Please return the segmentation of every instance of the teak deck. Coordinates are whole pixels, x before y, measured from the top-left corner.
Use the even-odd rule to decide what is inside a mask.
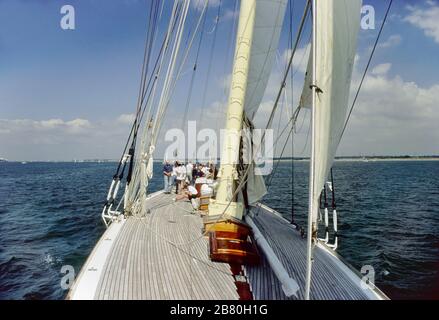
[[[180,299],[231,300],[240,299],[230,265],[223,263],[211,262],[209,258],[209,238],[202,235],[203,222],[199,214],[192,214],[190,202],[174,202],[172,196],[159,193],[147,200],[148,208],[142,217],[132,217],[113,223],[101,239],[86,262],[67,298],[74,299]],[[345,265],[338,257],[325,247],[320,245],[315,248],[311,294],[311,299],[387,299],[378,289],[362,290],[359,276]],[[305,274],[306,242],[292,226],[275,212],[263,205],[252,209],[255,222],[292,278],[296,280],[300,287],[297,299],[303,299]],[[283,293],[281,286],[261,251],[261,261],[260,265],[244,268],[254,299],[288,299]]]

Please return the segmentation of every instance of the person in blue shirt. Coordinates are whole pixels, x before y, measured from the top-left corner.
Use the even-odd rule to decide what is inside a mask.
[[[170,194],[171,193],[172,183],[172,174],[173,168],[171,164],[167,161],[166,160],[163,168],[164,182],[164,191],[166,194]]]

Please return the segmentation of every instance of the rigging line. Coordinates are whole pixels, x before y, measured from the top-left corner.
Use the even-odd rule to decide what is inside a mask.
[[[194,83],[195,81],[195,77],[198,65],[199,56],[203,39],[205,27],[206,19],[207,16],[206,11],[203,11],[203,16],[204,14],[202,25],[198,46],[194,63],[192,76],[191,78],[189,90],[185,108],[184,116],[182,120],[182,129],[184,130],[188,115],[188,111],[189,109],[192,96]],[[207,5],[208,7],[209,0],[207,0]]]
[[[149,48],[149,56],[150,56],[153,46],[153,41],[155,40],[157,28],[158,26],[158,10],[159,6],[157,4],[156,8],[153,25],[155,26],[151,35],[152,41],[151,45]],[[141,102],[141,105],[143,105],[146,95],[149,89],[149,86],[151,82],[151,78],[154,76],[156,68],[153,69],[155,70],[151,73],[150,78],[150,80],[148,84],[148,87],[144,89]],[[173,32],[175,25],[174,23],[171,32]],[[166,38],[165,36],[165,41],[163,42],[166,42]],[[162,50],[162,48],[160,52],[161,54]],[[157,61],[156,64],[157,66]],[[146,73],[145,76],[146,78]]]
[[[278,136],[279,134],[281,123],[283,119],[283,112],[285,108],[288,108],[287,102],[288,104],[288,102],[286,98],[287,90],[284,90],[284,94],[283,101],[281,108],[279,110],[278,123],[277,128],[277,132]],[[274,156],[276,156],[277,146],[275,146],[273,152]]]
[[[171,34],[175,32],[179,18],[182,13],[182,2],[176,1],[173,8],[171,22],[172,20],[172,27],[170,23],[165,37],[164,42],[166,46],[165,50],[165,54],[160,57],[159,66],[157,72],[155,72],[155,78],[158,79],[161,73],[164,62],[164,59],[170,47],[170,42],[172,38]],[[152,89],[153,93],[150,104],[149,100],[145,108],[148,107],[148,112],[146,117],[147,121],[152,121],[151,115],[153,114],[158,107],[158,104],[156,107],[153,103],[155,99],[155,95],[157,87],[157,80],[154,84]],[[145,131],[145,139],[146,135],[147,131]]]
[[[383,30],[389,13],[393,2],[393,0],[390,0],[387,9],[382,23],[380,29],[373,47],[372,51],[365,69],[354,99],[352,104],[347,118],[344,125],[342,132],[340,136],[339,143],[342,138],[346,129],[348,123],[358,98],[360,92],[364,81],[371,63],[373,57],[380,39]]]
[[[140,184],[141,183],[145,184],[143,179],[139,179],[139,172],[141,168],[137,163],[137,160],[134,164],[134,151],[131,147],[129,153],[131,155],[129,172],[128,174],[126,187],[130,186],[129,187],[129,192],[130,198],[126,200],[129,202],[125,205],[129,210],[136,209],[138,202],[137,197],[139,192]],[[153,87],[150,92],[148,97],[148,101],[150,100],[151,94],[155,93],[155,90],[159,73],[163,64],[164,58],[169,47],[169,42],[172,37],[171,36],[175,29],[175,27],[180,16],[182,6],[179,1],[175,1],[174,4],[167,33],[162,47],[164,47],[164,54],[161,50],[161,57],[160,54],[157,58],[157,63],[160,61],[158,65],[158,72],[151,74],[151,80],[154,75]],[[141,121],[136,123],[134,123],[131,131],[130,136],[125,147],[124,154],[133,133],[141,125]],[[134,171],[135,183],[133,184],[130,183]],[[148,105],[146,104],[141,117],[142,118],[145,111]],[[122,176],[126,166],[125,162],[123,169],[121,176]],[[134,137],[131,139],[135,140],[138,138]],[[144,134],[146,135],[147,131],[145,129]]]
[[[181,3],[178,2],[174,7],[171,19],[172,23],[170,23],[169,28],[164,39],[162,44],[161,53],[157,58],[156,63],[154,71],[151,75],[150,81],[154,78],[153,84],[144,108],[145,108],[144,113],[147,108],[148,110],[148,120],[152,110],[152,105],[149,104],[151,95],[155,91],[160,73],[162,69],[164,59],[169,49],[169,44],[172,37],[172,33],[174,33],[177,25],[177,22],[180,16],[181,12]],[[164,54],[163,52],[164,49]]]
[[[212,64],[214,53],[214,51],[216,44],[218,29],[219,28],[215,27],[212,43],[210,50],[210,54],[208,68],[207,72],[205,85],[203,93],[200,118],[199,120],[201,124],[201,120],[202,122],[204,117],[204,112],[207,96],[207,88],[211,72]],[[219,24],[222,5],[222,0],[220,0],[220,2],[218,6],[216,24],[217,25]]]
[[[220,18],[220,9],[222,0],[220,0],[220,2],[218,6],[219,9],[215,18],[215,22],[212,28],[212,30],[208,31],[207,34],[212,34],[215,30],[216,32],[216,29],[218,25]]]
[[[151,27],[152,16],[153,10],[154,0],[153,0],[149,3],[151,4],[149,12],[148,25],[146,35],[144,51],[142,68],[140,85],[139,90],[137,105],[137,111],[136,116],[138,116],[138,110],[142,96],[144,91],[145,81],[145,75],[146,71],[145,69],[149,44],[150,31]]]
[[[233,22],[231,26],[230,32],[228,34],[227,46],[224,62],[224,66],[227,66],[229,60],[232,61],[234,56],[233,51],[233,44],[234,40],[233,35],[237,35],[237,29],[236,31],[237,26],[238,16],[237,12],[238,12],[239,1],[235,1],[235,5],[233,11]],[[220,123],[225,121],[220,121],[220,119],[223,120],[226,116],[227,108],[216,108],[216,118],[218,121],[215,121],[215,132],[218,132],[220,129]],[[222,105],[226,105],[227,103],[229,86],[227,84],[227,78],[225,78],[224,88],[224,92],[222,102],[221,100]]]
[[[190,1],[185,3],[185,8],[184,6],[182,10],[180,10],[182,6],[181,4],[176,15],[175,14],[174,25],[172,31],[175,29],[176,24],[179,17],[182,12],[180,11],[185,11],[183,14],[187,16],[187,11],[189,7],[189,5]],[[189,51],[196,34],[197,29],[198,30],[201,21],[201,17],[197,25],[197,28],[191,40],[190,46],[187,51],[182,63],[181,67],[179,71],[181,73],[183,67],[187,57],[187,55]],[[144,153],[145,157],[148,154],[151,159],[152,155],[151,147],[153,144],[154,140],[156,137],[156,135],[154,135],[155,130],[153,127],[153,133],[151,138],[150,139],[149,144],[149,148],[146,154]],[[180,41],[177,38],[181,39],[182,34],[183,36],[182,22],[180,19],[179,25],[179,29],[178,34],[176,40],[176,41]],[[137,197],[131,197],[134,199],[139,196],[142,196],[146,194],[147,186],[145,186],[145,188],[141,194],[136,194],[135,196]],[[152,109],[152,104],[148,110],[148,114],[147,118],[149,119],[149,114],[151,113]],[[148,131],[149,130],[145,130],[144,134],[143,141],[146,141],[146,135]],[[139,174],[139,166],[137,166],[136,171],[136,178]],[[159,108],[158,110],[159,114],[156,118],[160,118],[160,112],[161,112],[165,113]],[[161,70],[161,68],[163,64],[163,57],[162,57],[159,69]],[[173,83],[169,81],[167,85],[172,87]],[[154,83],[154,88],[152,89],[155,94],[156,83]],[[177,59],[176,58],[173,52],[172,59]],[[142,142],[142,145],[145,146],[147,145],[146,142]],[[170,101],[168,101],[165,106],[166,107],[169,102]],[[175,42],[174,45],[174,49],[172,50],[175,50]],[[177,78],[181,75],[179,74]],[[175,64],[175,60],[174,61],[173,63]],[[148,100],[150,100],[149,97]],[[163,96],[163,91],[162,94]],[[142,116],[143,118],[143,113]],[[152,118],[151,121],[152,123]]]
[[[294,164],[294,124],[293,126],[293,130],[291,138],[291,157],[292,155],[291,164],[291,202],[291,223],[298,229],[299,226],[295,223],[294,212],[294,173],[295,169]],[[293,32],[294,8],[294,4],[293,0],[289,0],[290,14],[290,24],[289,41],[289,47],[292,51],[293,41]],[[290,81],[291,89],[291,99],[292,111],[294,115],[293,105],[294,103],[294,75],[291,71]]]
[[[139,90],[139,93],[136,111],[135,121],[134,122],[126,144],[124,150],[122,154],[121,159],[117,168],[115,176],[119,173],[120,168],[122,160],[126,152],[131,137],[134,132],[134,137],[131,143],[130,154],[133,149],[135,142],[135,138],[137,135],[138,126],[137,126],[139,114],[141,109],[141,101],[142,91],[144,87],[145,81],[146,65],[149,61],[148,54],[148,47],[151,24],[150,22],[147,29],[147,38],[145,42],[145,46],[143,64],[142,69],[141,82]],[[154,2],[151,2],[150,13],[150,19],[153,10],[153,6]],[[125,169],[125,163],[122,172],[122,176]],[[131,169],[130,171],[129,177],[131,174]],[[130,169],[132,165],[131,162]]]
[[[139,116],[142,108],[142,104],[145,90],[146,78],[148,73],[149,65],[151,57],[151,51],[153,44],[155,32],[157,26],[156,23],[157,1],[153,0],[151,2],[149,17],[149,22],[147,32],[147,37],[145,42],[144,59],[142,68],[141,83],[139,90],[138,103],[137,110],[136,114],[135,123],[136,128],[133,137],[131,149],[135,147],[137,135],[139,127],[137,125]]]
[[[155,39],[156,29],[157,31],[157,25],[158,3],[153,1],[154,5],[156,3],[155,10],[151,9],[150,20],[150,25],[148,35],[148,39],[146,45],[146,49],[147,51],[145,52],[146,56],[145,71],[145,75],[142,93],[142,99],[144,98],[146,90],[145,85],[146,81],[146,77],[148,73],[149,66],[149,62],[151,58],[151,51],[153,47],[153,43]]]
[[[147,68],[149,68],[149,61],[151,57],[154,44],[156,37],[158,26],[158,12],[160,0],[158,0],[158,2],[156,6],[155,11],[153,18],[153,24],[151,35],[151,41],[149,49],[148,56]],[[146,94],[142,95],[145,96],[145,95]]]
[[[181,63],[180,62],[180,67],[174,80],[169,84],[169,88],[168,92],[173,92],[176,86],[177,82],[180,78],[181,76],[182,70],[186,62],[194,40],[202,21],[202,17],[201,15],[198,21],[197,27],[194,33],[188,48],[187,49]],[[164,107],[160,111],[158,115],[158,119],[162,120],[169,104],[172,96],[172,94],[167,94],[165,104],[164,102]],[[159,125],[159,130],[157,130],[156,135],[155,133],[154,139],[156,139],[160,131],[160,127]],[[205,6],[205,10],[207,10],[207,6]],[[207,4],[207,0],[206,0],[206,4]]]
[[[294,129],[294,126],[292,126],[287,137],[282,149],[279,159],[277,160],[276,165],[270,176],[270,180],[267,183],[268,190],[271,187],[273,178],[274,178],[274,175],[281,161],[281,159],[285,151],[292,133]],[[279,137],[283,135],[285,131],[289,126],[292,121],[292,117],[291,119],[286,126]]]
[[[286,80],[288,76],[292,66],[293,59],[297,50],[298,45],[300,41],[304,25],[305,25],[306,18],[308,14],[310,6],[310,0],[307,0],[304,13],[301,20],[299,29],[296,37],[295,42],[288,65],[287,69],[283,77],[282,82],[280,87],[274,104],[273,109],[268,120],[266,129],[268,129],[271,125],[281,97],[286,85]],[[261,141],[264,141],[265,136],[266,132],[264,132]]]
[[[262,67],[260,72],[257,76],[257,80],[255,86],[254,84],[252,92],[248,95],[249,99],[246,98],[247,101],[244,103],[251,107],[253,104],[253,100],[256,94],[255,94],[263,77],[262,74],[263,73],[268,61],[269,54],[267,54],[264,59],[263,63],[261,63]],[[274,36],[276,32],[274,28],[271,34],[271,35],[268,48],[268,52],[270,52],[277,49],[273,48]],[[282,10],[281,11],[280,5],[277,10],[276,19],[277,20],[279,20],[280,15]],[[287,77],[286,76],[283,83],[286,83],[286,79]],[[277,25],[278,21],[276,21],[275,26]],[[248,59],[251,59],[251,55],[250,58]],[[246,95],[247,97],[247,92]]]
[[[136,126],[136,123],[133,123],[127,140],[123,151],[117,168],[116,173],[114,176],[115,177],[119,174],[120,168],[123,161],[122,161],[124,157],[130,141],[131,141],[132,136]],[[157,58],[154,70],[156,70],[156,68],[161,57],[163,57],[163,50],[167,51],[167,47],[165,50],[166,41],[167,39],[165,38],[162,45],[160,52]],[[153,74],[151,74],[150,81],[151,81],[153,77],[156,72],[153,72]],[[172,31],[175,29],[176,21],[174,21],[174,23]],[[157,78],[155,76],[154,82],[156,82]],[[144,109],[141,118],[143,117],[143,114],[145,110]],[[140,125],[140,124],[141,123],[137,124]]]
[[[165,1],[162,1],[162,4],[160,10],[159,20],[161,20],[163,11],[164,9],[164,5]]]

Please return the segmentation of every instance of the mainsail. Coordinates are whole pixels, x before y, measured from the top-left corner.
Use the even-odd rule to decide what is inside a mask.
[[[353,66],[357,47],[357,38],[360,24],[361,0],[325,0],[316,2],[316,44],[316,56],[315,67],[313,64],[311,51],[301,99],[299,107],[311,107],[312,89],[311,89],[313,70],[316,70],[316,78],[317,96],[314,108],[315,115],[314,142],[315,150],[313,167],[314,179],[312,194],[313,204],[312,217],[314,224],[317,220],[319,198],[331,168],[341,136],[346,119]]]
[[[264,95],[278,48],[279,40],[285,14],[286,7],[288,0],[272,1],[274,0],[257,0],[254,27],[249,66],[247,86],[245,101],[245,113],[247,118],[252,122],[260,105],[262,99]]]
[[[256,0],[255,17],[251,47],[247,84],[244,106],[244,111],[246,119],[249,123],[252,123],[262,101],[272,69],[276,55],[288,0],[275,1],[269,0]],[[256,164],[252,161],[248,176],[247,187],[248,200],[250,204],[256,203],[265,195],[266,191],[265,184],[262,176],[255,173]],[[244,146],[247,150],[258,151],[262,147],[257,143],[250,146]],[[255,142],[248,139],[243,139],[244,145]],[[254,156],[251,151],[252,157]]]

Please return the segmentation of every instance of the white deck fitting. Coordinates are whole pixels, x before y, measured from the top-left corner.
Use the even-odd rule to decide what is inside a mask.
[[[147,201],[148,207],[143,217],[130,217],[123,223],[113,223],[103,236],[84,266],[69,297],[73,299],[213,299],[231,300],[239,299],[229,265],[211,262],[208,257],[208,237],[201,237],[202,219],[198,215],[190,214],[191,207],[189,202],[174,202],[172,196],[159,193]],[[315,258],[311,291],[311,299],[386,299],[385,295],[378,290],[362,290],[360,277],[342,262],[331,250],[319,245],[315,249]],[[306,242],[290,224],[278,214],[265,206],[251,210],[257,214],[252,218],[289,274],[299,285],[299,299],[303,299],[306,255]],[[255,299],[288,299],[283,293],[279,282],[263,256],[262,264],[256,267],[246,267],[245,270]],[[110,249],[105,239],[111,239]],[[89,271],[93,267],[98,270]]]

